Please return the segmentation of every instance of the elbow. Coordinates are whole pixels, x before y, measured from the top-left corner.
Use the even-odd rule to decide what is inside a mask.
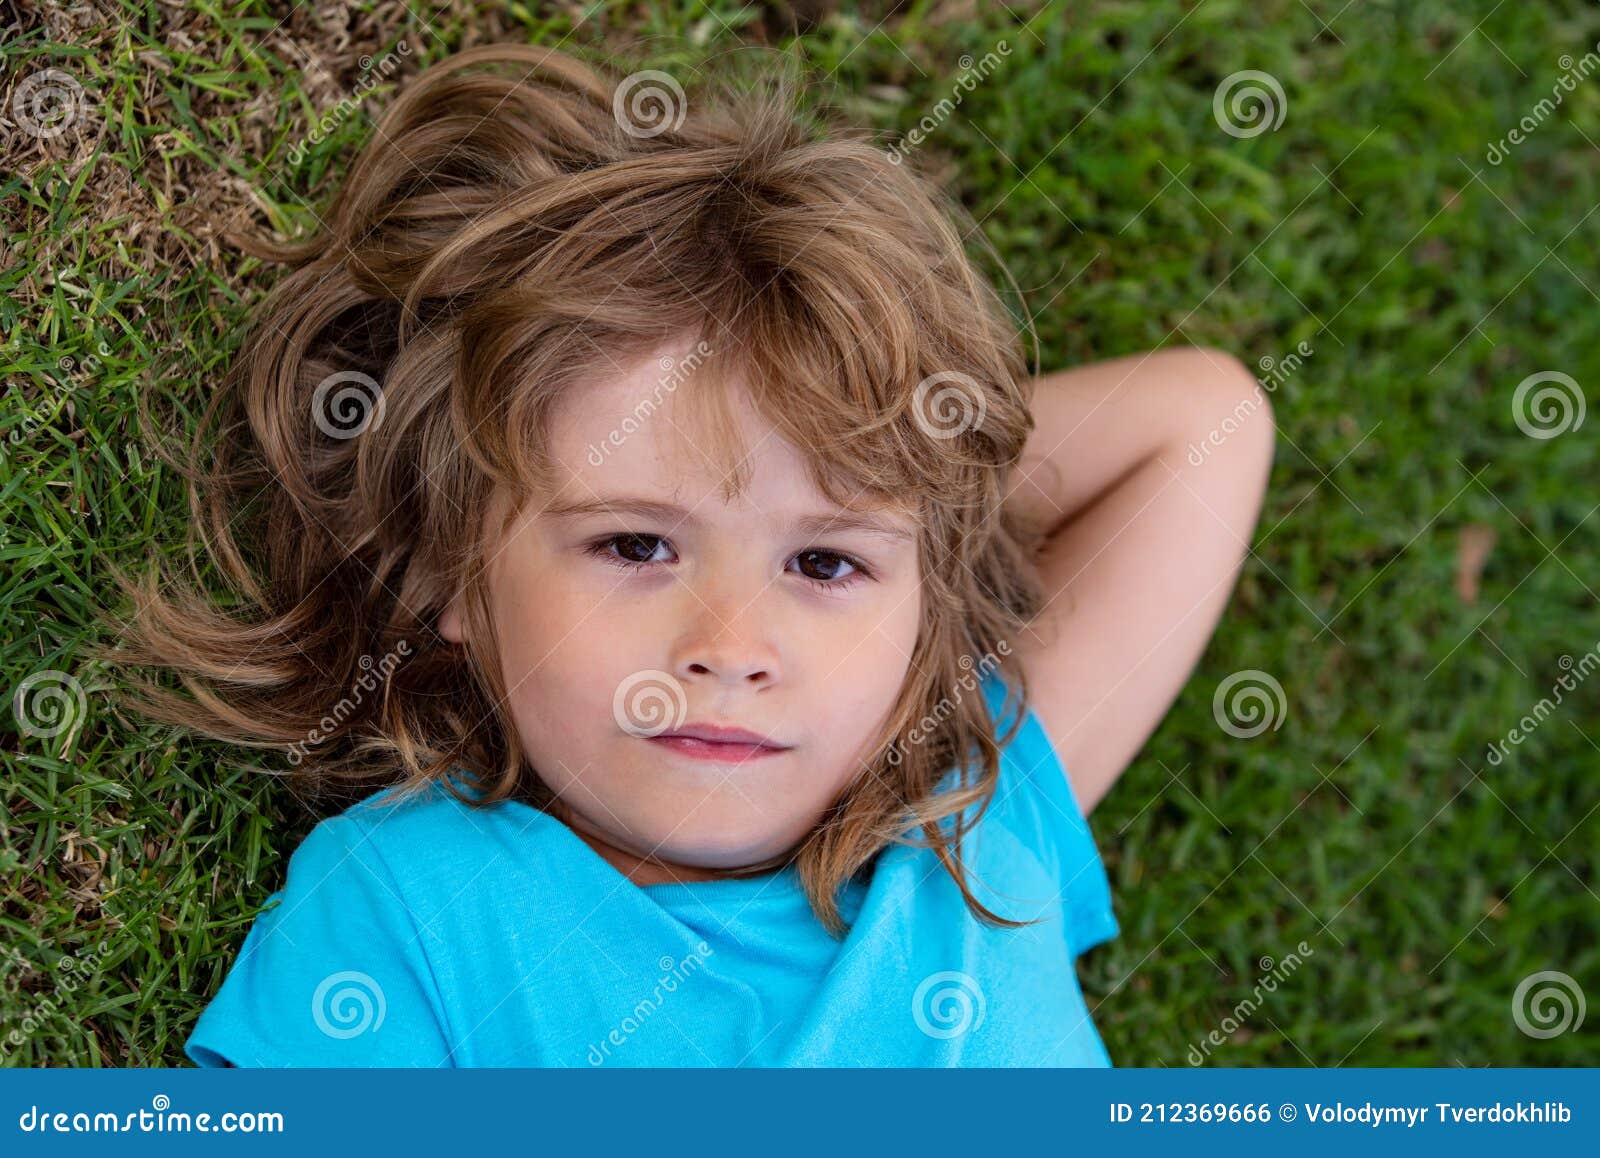
[[[1193,360],[1193,428],[1203,432],[1190,442],[1191,460],[1197,449],[1207,458],[1215,456],[1261,462],[1263,470],[1270,466],[1275,446],[1276,422],[1270,395],[1273,385],[1264,385],[1244,362],[1232,354],[1216,348],[1196,347],[1189,353]]]

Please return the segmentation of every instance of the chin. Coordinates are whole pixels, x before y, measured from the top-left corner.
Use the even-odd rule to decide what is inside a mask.
[[[791,844],[768,834],[753,834],[723,831],[698,832],[686,837],[680,828],[673,838],[661,844],[654,854],[655,858],[686,867],[710,870],[734,870],[764,861],[786,850]]]

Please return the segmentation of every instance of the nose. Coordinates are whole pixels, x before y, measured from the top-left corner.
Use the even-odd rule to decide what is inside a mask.
[[[758,592],[726,592],[714,598],[707,592],[691,592],[688,597],[691,608],[686,626],[675,649],[671,670],[684,682],[713,682],[732,687],[749,687],[760,691],[777,683],[781,676],[779,655],[769,616],[764,614]]]

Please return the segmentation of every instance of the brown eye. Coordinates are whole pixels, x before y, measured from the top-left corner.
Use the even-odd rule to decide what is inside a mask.
[[[639,563],[648,562],[655,553],[657,545],[661,542],[660,537],[648,535],[626,534],[617,536],[611,541],[617,545],[618,554],[630,562]]]
[[[852,561],[834,552],[821,550],[807,550],[796,557],[806,578],[822,583],[835,584],[842,579],[846,579],[857,569]],[[850,572],[840,574],[837,569],[843,567],[851,568]]]
[[[663,561],[653,558],[665,541],[661,536],[635,533],[617,533],[595,541],[584,548],[586,554],[593,556],[613,566],[627,570],[644,567]]]

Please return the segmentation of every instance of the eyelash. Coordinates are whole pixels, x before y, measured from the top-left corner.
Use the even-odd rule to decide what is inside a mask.
[[[799,576],[816,591],[833,594],[855,586],[858,581],[875,579],[874,573],[856,557],[842,552],[813,547],[801,552],[796,557],[811,554],[830,556],[849,564],[854,570],[854,574],[840,580],[817,580],[804,575]],[[620,558],[609,551],[611,545],[622,540],[666,541],[663,536],[644,533],[619,533],[606,536],[589,544],[584,548],[585,554],[593,556],[621,570],[634,571],[658,565]]]

